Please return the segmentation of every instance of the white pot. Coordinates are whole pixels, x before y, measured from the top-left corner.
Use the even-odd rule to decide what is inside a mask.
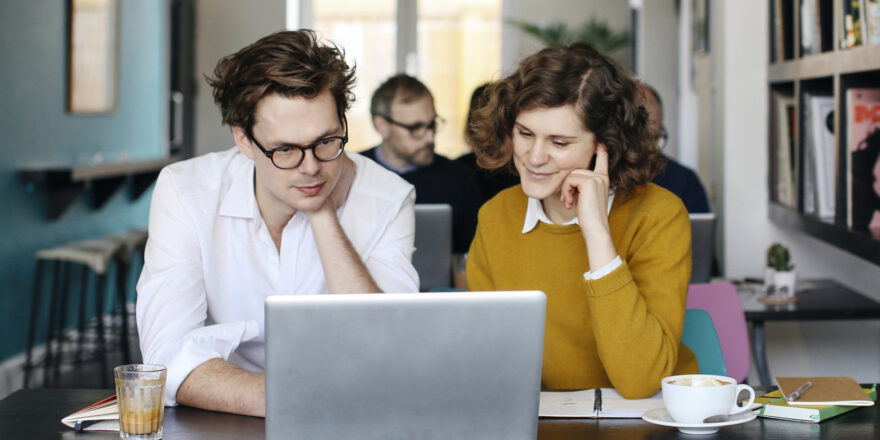
[[[776,272],[774,268],[770,267],[765,267],[764,276],[764,292],[766,295],[770,295],[774,293],[775,279],[775,274]]]
[[[796,292],[795,288],[796,284],[796,272],[792,270],[784,272],[777,271],[774,275],[775,293],[783,297],[794,297]]]

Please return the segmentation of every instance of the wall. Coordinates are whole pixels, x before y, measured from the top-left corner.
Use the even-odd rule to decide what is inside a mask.
[[[146,224],[150,191],[132,204],[124,191],[120,191],[100,211],[89,210],[86,198],[81,198],[57,221],[48,221],[45,216],[45,193],[39,187],[31,190],[17,180],[16,170],[20,167],[41,163],[88,162],[98,154],[105,161],[162,157],[167,148],[164,143],[166,94],[165,21],[163,2],[121,0],[118,75],[119,83],[117,111],[113,114],[81,116],[66,113],[67,0],[43,0],[39,1],[3,1],[0,5],[0,27],[3,31],[0,48],[5,60],[0,65],[0,83],[5,84],[0,100],[0,197],[5,209],[0,221],[0,362],[25,350],[32,285],[35,251],[73,240],[99,236]]]
[[[880,267],[798,232],[782,229],[769,222],[767,207],[768,194],[767,183],[767,68],[768,8],[765,0],[745,0],[737,2],[716,2],[718,14],[712,14],[713,24],[719,27],[712,55],[720,69],[714,80],[718,83],[719,126],[712,127],[711,141],[721,146],[723,174],[723,221],[725,272],[728,277],[756,276],[762,273],[764,261],[763,252],[771,242],[778,241],[790,246],[799,277],[831,278],[880,301]],[[766,327],[768,357],[772,375],[850,375],[863,382],[874,382],[880,375],[880,323],[873,321],[833,322],[768,323]],[[743,26],[742,23],[759,23],[761,26]],[[757,381],[753,372],[749,379]]]
[[[518,0],[503,0],[502,13],[505,20],[525,21],[535,23],[543,23],[559,20],[567,24],[570,28],[579,26],[587,21],[592,14],[607,22],[612,29],[618,31],[630,29],[630,11],[628,2],[619,0],[594,0],[590,1],[574,0],[546,0],[542,1]],[[503,26],[502,73],[507,74],[513,71],[521,58],[535,52],[543,47],[542,43],[524,34],[513,25],[506,22]]]
[[[678,71],[678,12],[676,8],[676,0],[651,0],[643,2],[639,15],[638,46],[636,66],[638,77],[655,88],[659,93],[663,101],[664,111],[664,124],[669,134],[668,141],[663,153],[675,158],[679,158],[678,150],[682,139],[678,134],[679,96]]]
[[[268,34],[285,28],[286,8],[286,0],[260,0],[257,8],[253,2],[234,0],[196,0],[196,84],[196,125],[195,154],[199,155],[214,151],[224,150],[235,146],[229,128],[222,125],[220,112],[213,100],[211,87],[204,80],[205,75],[210,75],[220,58],[235,52]]]

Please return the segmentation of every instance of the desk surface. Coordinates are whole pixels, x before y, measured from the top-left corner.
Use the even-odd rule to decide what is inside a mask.
[[[699,437],[681,434],[674,428],[653,425],[638,419],[540,419],[538,440],[578,440],[598,438],[613,439],[671,439],[675,438],[748,439],[770,438],[775,439],[875,439],[880,431],[880,405],[862,408],[818,424],[811,424],[759,418],[745,424],[721,428],[716,435]],[[61,439],[82,440],[119,438],[116,432],[76,433],[59,422],[62,417],[110,394],[111,390],[42,389],[38,390],[20,390],[0,401],[0,437],[12,439]],[[169,440],[192,439],[264,439],[264,419],[205,411],[185,407],[167,408],[164,428],[165,438]]]
[[[756,292],[740,292],[740,298],[747,321],[820,320],[880,319],[880,303],[864,295],[854,291],[831,280],[807,280],[798,284],[797,299],[794,303],[780,305],[768,304],[759,301],[760,294]]]

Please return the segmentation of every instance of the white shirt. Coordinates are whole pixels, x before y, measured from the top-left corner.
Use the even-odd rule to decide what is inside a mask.
[[[192,370],[207,360],[221,358],[249,371],[263,372],[265,356],[264,300],[270,295],[327,293],[328,289],[310,225],[304,212],[297,212],[285,227],[280,252],[276,247],[261,216],[254,194],[254,164],[234,148],[170,165],[160,172],[152,198],[144,268],[137,286],[137,321],[144,362],[165,365],[168,369],[166,384],[166,405],[174,405],[178,388]],[[418,276],[411,263],[414,235],[414,188],[400,177],[361,155],[345,153],[355,162],[357,173],[345,203],[337,212],[341,226],[379,288],[386,292],[418,292]]]
[[[522,232],[524,234],[528,233],[536,227],[539,221],[549,224],[555,224],[546,214],[543,208],[541,201],[532,197],[528,197],[527,209]],[[593,271],[588,271],[583,274],[584,280],[597,280],[612,272],[622,264],[622,259],[617,255],[613,260],[597,270]],[[614,193],[612,190],[609,195],[606,214],[610,213],[614,198]],[[576,215],[574,218],[562,224],[564,225],[578,225],[578,219]]]

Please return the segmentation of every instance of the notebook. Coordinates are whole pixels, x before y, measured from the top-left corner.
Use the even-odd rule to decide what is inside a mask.
[[[590,418],[640,418],[647,411],[665,406],[660,392],[651,397],[643,399],[625,399],[613,388],[601,388],[601,405],[595,405],[596,389],[590,389],[574,391],[542,391],[540,398],[539,417]]]
[[[414,245],[416,249],[412,258],[413,265],[419,274],[420,286],[420,291],[428,291],[435,288],[451,287],[452,222],[452,207],[448,204],[415,204],[415,230]]]
[[[689,215],[691,225],[692,243],[692,270],[690,283],[706,283],[710,281],[711,275],[712,262],[714,254],[716,216],[712,213],[695,213]]]
[[[851,377],[776,377],[777,383],[782,394],[787,396],[809,381],[812,385],[802,393],[800,397],[787,403],[793,406],[811,406],[832,405],[855,406],[874,406],[874,401],[867,396],[860,385]]]
[[[266,439],[478,439],[536,439],[546,297],[539,291],[522,292],[456,292],[409,294],[297,295],[269,297],[266,302]]]

